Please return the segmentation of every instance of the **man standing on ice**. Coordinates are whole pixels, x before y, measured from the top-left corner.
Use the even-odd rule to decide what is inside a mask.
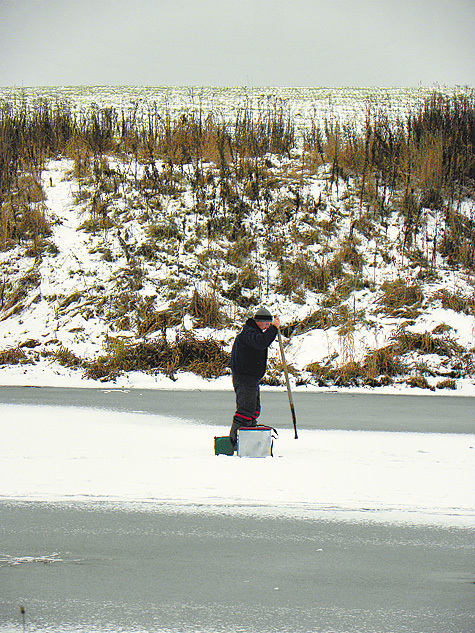
[[[266,371],[268,348],[277,336],[280,321],[278,317],[273,318],[270,312],[262,306],[257,311],[254,317],[247,320],[234,342],[231,355],[231,365],[233,384],[236,396],[236,410],[230,431],[231,442],[235,448],[237,444],[237,429],[243,426],[256,426],[256,420],[260,413],[260,382]]]

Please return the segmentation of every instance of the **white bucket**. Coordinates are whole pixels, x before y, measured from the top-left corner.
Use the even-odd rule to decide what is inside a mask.
[[[270,427],[262,426],[257,426],[255,427],[242,427],[238,429],[237,436],[237,453],[239,457],[256,457],[258,458],[272,456],[272,430]]]

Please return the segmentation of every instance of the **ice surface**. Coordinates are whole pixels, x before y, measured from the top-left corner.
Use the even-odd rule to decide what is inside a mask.
[[[274,445],[274,458],[254,459],[213,455],[213,436],[228,434],[228,427],[200,425],[185,420],[145,414],[114,412],[96,409],[2,404],[0,408],[0,499],[57,502],[107,502],[151,508],[176,507],[196,512],[241,513],[298,517],[329,516],[347,516],[359,520],[403,521],[455,525],[474,525],[475,508],[474,467],[475,435],[300,430],[297,442],[291,430],[283,429]]]

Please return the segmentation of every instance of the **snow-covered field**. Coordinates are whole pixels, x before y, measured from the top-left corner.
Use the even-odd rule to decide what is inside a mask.
[[[433,92],[432,88],[389,88],[370,87],[366,88],[284,87],[235,87],[103,86],[53,86],[49,87],[0,87],[0,105],[4,102],[11,104],[33,103],[44,98],[50,102],[68,102],[74,111],[82,112],[91,107],[107,108],[112,107],[136,113],[139,117],[154,108],[168,110],[171,115],[201,111],[205,116],[210,112],[227,120],[232,120],[241,108],[249,108],[257,114],[273,104],[281,106],[292,115],[298,129],[306,129],[310,120],[321,123],[327,118],[338,116],[343,120],[363,124],[369,106],[383,110],[391,117],[404,116]],[[451,94],[454,89],[438,87],[439,91]]]
[[[300,430],[297,441],[290,430],[282,430],[274,445],[274,457],[256,459],[213,455],[213,436],[227,434],[229,428],[194,424],[190,421],[136,413],[120,413],[102,410],[1,404],[0,409],[0,499],[5,501],[88,502],[106,502],[137,509],[177,509],[190,512],[235,513],[303,518],[337,518],[341,520],[403,522],[467,527],[475,525],[475,501],[474,474],[475,435]]]

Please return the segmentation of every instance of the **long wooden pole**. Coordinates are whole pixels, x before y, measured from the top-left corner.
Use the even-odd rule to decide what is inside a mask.
[[[294,430],[294,438],[298,440],[295,409],[292,396],[289,379],[287,365],[284,352],[282,338],[281,333],[278,327],[278,338],[281,356],[284,372],[289,402],[292,418]]]

